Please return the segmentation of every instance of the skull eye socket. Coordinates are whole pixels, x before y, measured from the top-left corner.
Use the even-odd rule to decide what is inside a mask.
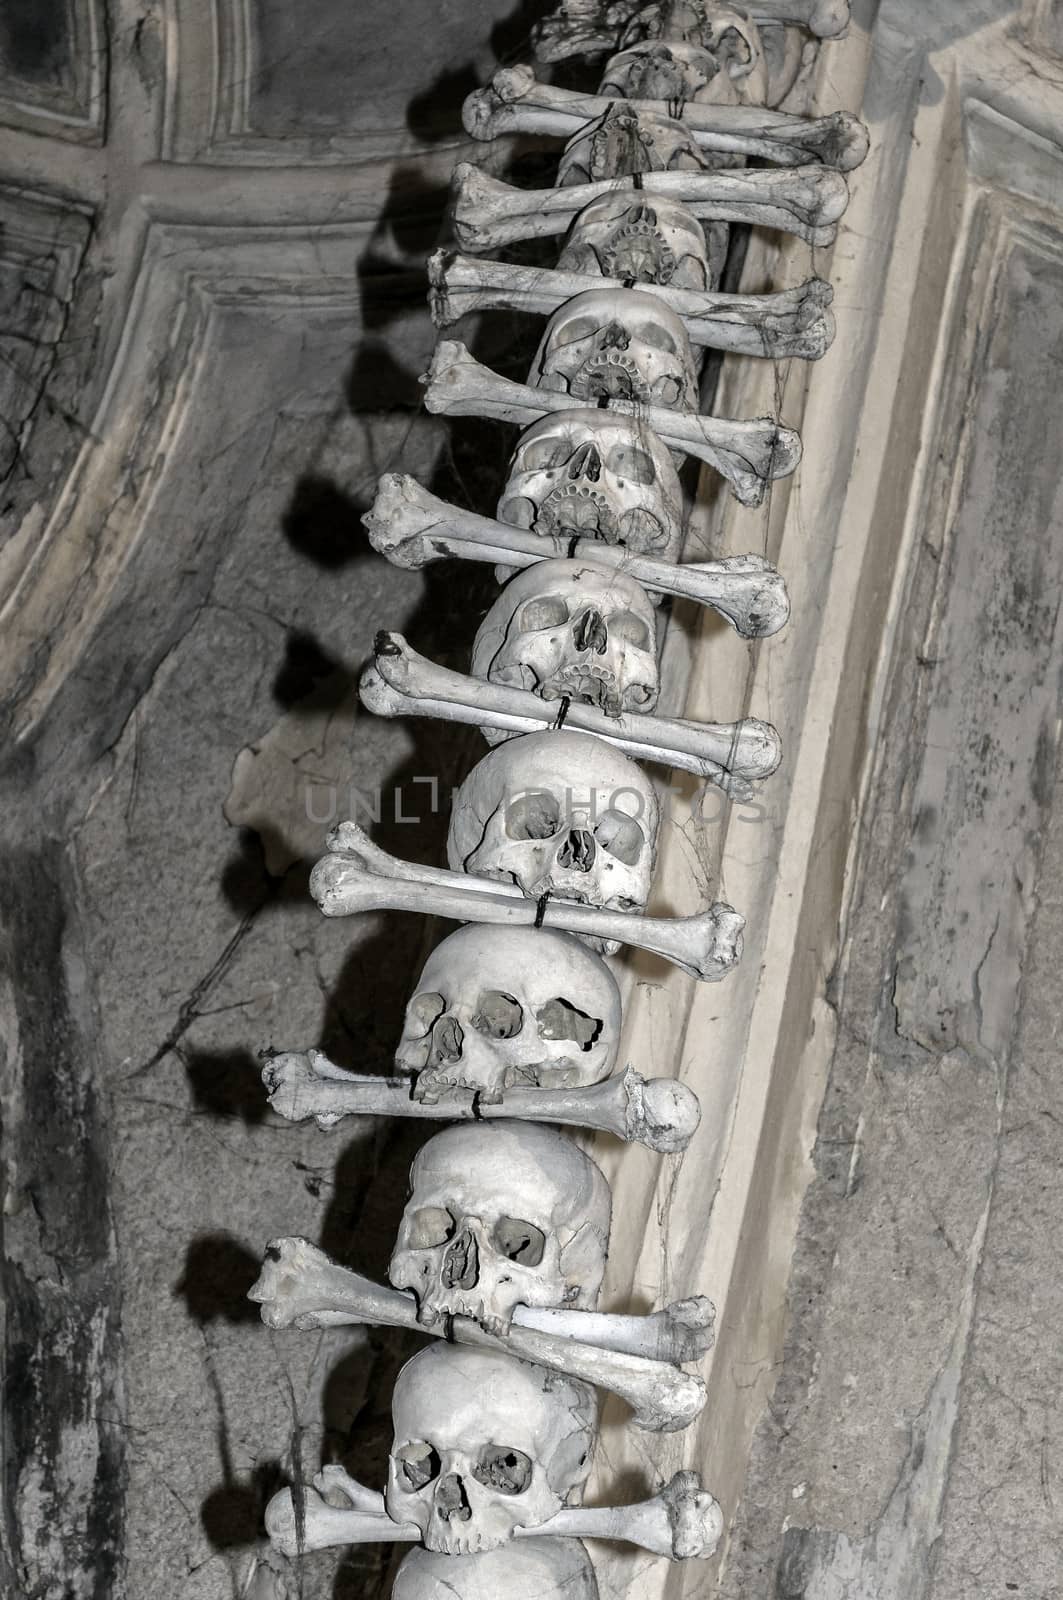
[[[552,331],[549,342],[556,347],[561,347],[584,340],[599,332],[602,324],[600,318],[586,315],[574,318]]]
[[[610,854],[629,866],[637,865],[643,850],[645,842],[642,830],[634,819],[616,810],[609,810],[604,813],[595,831],[596,841]]]
[[[526,602],[521,608],[516,617],[517,630],[521,633],[536,632],[568,623],[568,609],[565,600],[559,595],[538,596]]]
[[[565,465],[573,453],[572,440],[563,435],[554,435],[529,441],[526,445],[518,446],[512,459],[511,473],[556,469]]]
[[[603,1026],[603,1021],[583,1013],[561,996],[548,1000],[536,1015],[540,1036],[547,1041],[571,1041],[577,1043],[582,1051],[588,1051],[600,1036]]]
[[[521,1451],[502,1445],[487,1444],[481,1451],[472,1469],[472,1475],[482,1485],[505,1495],[518,1495],[526,1491],[531,1483],[533,1467],[531,1459]]]
[[[519,1034],[523,1025],[523,1015],[522,1008],[514,997],[499,991],[486,991],[481,994],[477,1010],[472,1019],[473,1027],[482,1034],[497,1039],[509,1039]]]
[[[409,1030],[423,1036],[427,1035],[446,1008],[445,998],[438,993],[424,992],[413,997],[407,1006],[406,1015],[406,1022]]]
[[[656,481],[657,473],[652,457],[646,452],[634,446],[626,445],[618,445],[609,452],[606,463],[608,470],[617,477],[641,485],[649,485]]]
[[[493,1241],[499,1252],[509,1260],[526,1267],[536,1267],[541,1264],[545,1247],[545,1236],[542,1231],[525,1219],[502,1217],[495,1224],[493,1231]]]
[[[430,1249],[440,1246],[449,1240],[455,1232],[456,1226],[455,1217],[444,1207],[425,1207],[416,1211],[411,1219],[409,1231],[409,1247],[413,1249]]]
[[[609,616],[609,632],[612,637],[637,649],[647,651],[651,648],[650,630],[645,622],[633,612],[624,611]]]
[[[640,341],[648,346],[670,354],[679,354],[675,341],[667,329],[658,323],[648,321],[638,329],[638,337]]]
[[[506,808],[505,823],[507,836],[515,840],[538,840],[552,838],[561,828],[560,807],[555,797],[546,791],[529,791],[516,797]]]
[[[400,1487],[411,1493],[421,1490],[438,1477],[441,1469],[440,1457],[430,1443],[414,1440],[403,1445],[394,1453],[398,1469],[397,1476]]]

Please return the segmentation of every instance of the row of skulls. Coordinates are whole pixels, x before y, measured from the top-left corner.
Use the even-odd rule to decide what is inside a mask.
[[[499,523],[551,540],[551,552],[581,540],[581,554],[498,571],[505,585],[476,632],[470,663],[475,680],[531,693],[557,710],[557,726],[543,733],[485,729],[491,748],[456,793],[446,849],[450,869],[545,905],[558,900],[632,914],[644,912],[652,885],[659,821],[657,794],[645,771],[608,742],[562,726],[571,704],[590,705],[611,720],[655,712],[659,694],[659,609],[632,575],[586,558],[588,541],[673,564],[679,561],[684,507],[675,459],[639,411],[697,412],[699,365],[682,319],[645,286],[705,291],[717,288],[727,243],[725,225],[705,224],[667,195],[642,191],[637,175],[732,165],[741,157],[705,154],[681,119],[686,103],[764,107],[774,66],[794,55],[784,38],[769,45],[746,11],[710,0],[565,0],[539,30],[540,60],[611,51],[597,94],[613,103],[565,145],[558,185],[611,184],[578,211],[557,265],[591,281],[548,320],[527,383],[570,401],[520,434],[496,509]],[[420,1544],[402,1563],[393,1592],[397,1600],[596,1600],[594,1569],[576,1539],[550,1537],[552,1518],[579,1506],[597,1435],[597,1401],[589,1383],[506,1353],[505,1341],[530,1310],[593,1315],[606,1266],[612,1195],[599,1167],[561,1132],[527,1121],[495,1120],[455,1126],[428,1140],[416,1160],[389,1271],[391,1287],[413,1303],[419,1327],[437,1337],[401,1371],[392,1402],[393,1439],[384,1498],[365,1491],[364,1519],[383,1518]],[[518,1090],[560,1091],[605,1082],[618,1060],[621,992],[606,959],[618,946],[541,927],[466,925],[443,940],[428,959],[408,1003],[395,1062],[424,1106],[471,1094],[482,1109]],[[281,1327],[283,1295],[298,1289],[277,1248],[254,1293]],[[306,1529],[294,1495],[285,1490],[266,1519],[279,1549],[300,1545]],[[496,1343],[488,1349],[451,1341],[458,1323]],[[338,1498],[323,1487],[320,1504],[350,1508],[352,1479]]]

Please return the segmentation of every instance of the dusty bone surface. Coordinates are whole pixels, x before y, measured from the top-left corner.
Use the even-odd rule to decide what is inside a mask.
[[[574,218],[555,265],[560,271],[601,277],[640,286],[651,284],[702,293],[717,289],[726,258],[719,228],[704,229],[694,212],[680,202],[656,193],[650,201],[640,191],[622,190],[601,194],[584,206]]]
[[[624,101],[614,99],[600,116],[580,128],[566,143],[560,155],[556,181],[557,187],[578,186],[653,172],[700,172],[710,169],[711,161],[683,123],[668,115],[657,115],[639,110]]]
[[[698,411],[698,375],[688,334],[681,319],[658,299],[634,289],[597,287],[581,291],[558,307],[548,321],[529,372],[529,384],[567,395],[574,401],[588,403],[617,398],[678,411]]]
[[[598,4],[587,4],[585,0],[563,0],[552,13],[535,26],[533,38],[537,59],[548,64],[579,55],[602,56],[643,41],[664,39],[706,47],[714,37],[722,19],[730,18],[740,33],[748,23],[799,26],[818,38],[837,38],[845,32],[850,22],[850,0],[763,0],[739,12],[714,0],[663,0],[647,4],[645,0],[598,0]]]
[[[460,1557],[443,1556],[420,1548],[410,1551],[404,1558],[395,1577],[391,1600],[497,1600],[501,1594],[508,1600],[599,1600],[599,1591],[591,1559],[579,1540],[543,1537],[508,1545],[501,1550]]]

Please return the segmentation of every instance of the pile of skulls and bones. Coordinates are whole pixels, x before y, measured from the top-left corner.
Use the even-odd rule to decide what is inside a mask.
[[[282,1555],[372,1541],[409,1541],[395,1596],[591,1600],[599,1592],[581,1538],[621,1540],[670,1559],[711,1556],[723,1531],[720,1508],[693,1471],[681,1471],[643,1503],[583,1508],[597,1431],[597,1388],[622,1397],[643,1429],[682,1430],[700,1413],[706,1386],[688,1367],[712,1347],[714,1306],[699,1295],[644,1316],[597,1311],[609,1243],[612,1193],[600,1169],[560,1128],[598,1129],[665,1154],[684,1151],[701,1117],[696,1096],[680,1082],[617,1069],[622,999],[607,957],[626,944],[656,953],[701,981],[721,980],[741,957],[743,917],[722,901],[686,918],[645,916],[655,860],[659,800],[639,761],[684,770],[744,799],[780,762],[778,734],[761,720],[714,725],[658,716],[661,597],[682,597],[718,611],[744,639],[767,638],[787,622],[783,579],[760,555],[683,564],[682,458],[692,455],[719,473],[741,505],[755,507],[800,458],[800,438],[772,417],[738,421],[698,413],[699,369],[705,348],[771,359],[818,359],[833,339],[830,286],[817,278],[776,293],[740,295],[718,289],[731,225],[748,223],[829,245],[868,141],[861,123],[843,111],[819,119],[774,109],[819,41],[845,32],[848,0],[759,0],[744,10],[711,0],[564,0],[535,35],[539,62],[607,57],[595,95],[542,83],[527,65],[504,69],[465,102],[464,126],[476,140],[511,134],[564,141],[553,189],[517,189],[463,162],[454,173],[453,226],[460,252],[440,251],[429,262],[433,319],[443,329],[470,312],[521,311],[548,319],[526,384],[510,381],[477,362],[460,341],[441,339],[424,383],[431,412],[502,420],[521,429],[494,519],[447,505],[406,475],[386,474],[366,523],[374,548],[402,567],[447,557],[493,563],[503,587],[475,636],[468,675],[432,663],[394,632],[380,633],[359,693],[372,712],[474,723],[491,747],[455,794],[445,870],[392,858],[352,822],[335,827],[310,884],[327,917],[384,909],[420,911],[461,923],[430,955],[408,1005],[393,1078],[353,1075],[316,1050],[265,1054],[263,1077],[274,1112],[328,1128],[349,1114],[435,1118],[451,1123],[419,1151],[385,1288],[341,1266],[301,1237],[272,1240],[252,1294],[271,1328],[377,1324],[438,1335],[402,1369],[393,1396],[393,1440],[385,1492],[364,1487],[337,1463],[275,1495],[267,1510],[267,1533]],[[508,263],[478,254],[553,235],[562,243],[555,268]]]

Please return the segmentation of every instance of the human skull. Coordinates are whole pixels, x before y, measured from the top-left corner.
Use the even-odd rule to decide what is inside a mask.
[[[686,102],[714,102],[722,70],[727,93],[733,94],[733,81],[726,69],[727,64],[699,46],[670,39],[643,43],[616,55],[611,59],[599,86],[598,94],[605,97],[666,102],[676,107]]]
[[[623,911],[642,911],[648,898],[655,858],[659,806],[645,772],[616,748],[588,734],[565,730],[527,734],[506,742],[488,753],[469,774],[455,796],[448,837],[448,862],[452,869],[516,885],[530,898],[552,897]],[[618,947],[611,942],[603,950],[609,954]]]
[[[697,98],[717,104],[765,105],[768,98],[768,75],[762,40],[756,24],[742,9],[712,0],[661,0],[660,4],[639,8],[621,38],[621,62],[633,47],[663,41],[671,51],[687,44],[709,54],[717,68],[704,92]],[[611,81],[615,57],[606,72]]]
[[[562,271],[595,274],[628,282],[666,284],[699,291],[715,290],[724,264],[715,229],[709,231],[716,250],[711,256],[705,230],[688,209],[667,197],[618,191],[590,202],[575,218],[557,266]]]
[[[681,319],[657,298],[633,289],[591,289],[564,302],[549,320],[531,368],[529,383],[585,401],[618,398],[680,411],[697,411],[697,375],[689,339]]]
[[[479,679],[531,691],[550,703],[566,698],[598,707],[613,718],[627,712],[650,712],[656,704],[659,688],[654,609],[647,593],[637,581],[621,572],[576,560],[550,559],[522,570],[505,588],[487,614],[476,635],[472,653],[472,672]],[[508,738],[504,730],[483,730],[491,744]]]
[[[541,1526],[565,1506],[577,1504],[589,1470],[597,1432],[596,1402],[590,1386],[505,1355],[439,1342],[418,1353],[402,1368],[395,1387],[392,1407],[394,1434],[385,1500],[388,1513],[396,1522],[416,1525],[428,1550],[452,1556],[496,1549],[511,1540],[516,1529]]]
[[[493,1119],[489,1124],[458,1124],[428,1140],[411,1167],[411,1193],[401,1221],[389,1269],[391,1284],[416,1296],[419,1323],[433,1329],[450,1316],[469,1317],[495,1334],[507,1331],[517,1305],[594,1310],[605,1267],[611,1217],[611,1191],[599,1168],[573,1141],[546,1125]]]
[[[513,1542],[502,1549],[461,1557],[445,1556],[417,1547],[406,1556],[397,1572],[391,1600],[502,1600],[599,1600],[599,1591],[592,1563],[579,1540],[542,1536]]]
[[[560,158],[556,183],[558,187],[590,183],[648,172],[705,170],[706,163],[690,131],[677,120],[639,111],[619,101],[569,139]]]
[[[586,407],[548,415],[522,433],[511,460],[508,477],[498,505],[499,520],[548,536],[593,539],[673,562],[678,559],[682,538],[682,492],[670,454],[655,433],[636,418]]]
[[[418,1074],[414,1097],[431,1101],[453,1087],[476,1091],[484,1101],[498,1103],[509,1086],[570,1087],[590,1085],[608,1076],[616,1060],[622,1007],[617,983],[605,963],[578,940],[558,930],[471,923],[448,936],[428,958],[408,1006],[395,1064],[405,1071]]]

